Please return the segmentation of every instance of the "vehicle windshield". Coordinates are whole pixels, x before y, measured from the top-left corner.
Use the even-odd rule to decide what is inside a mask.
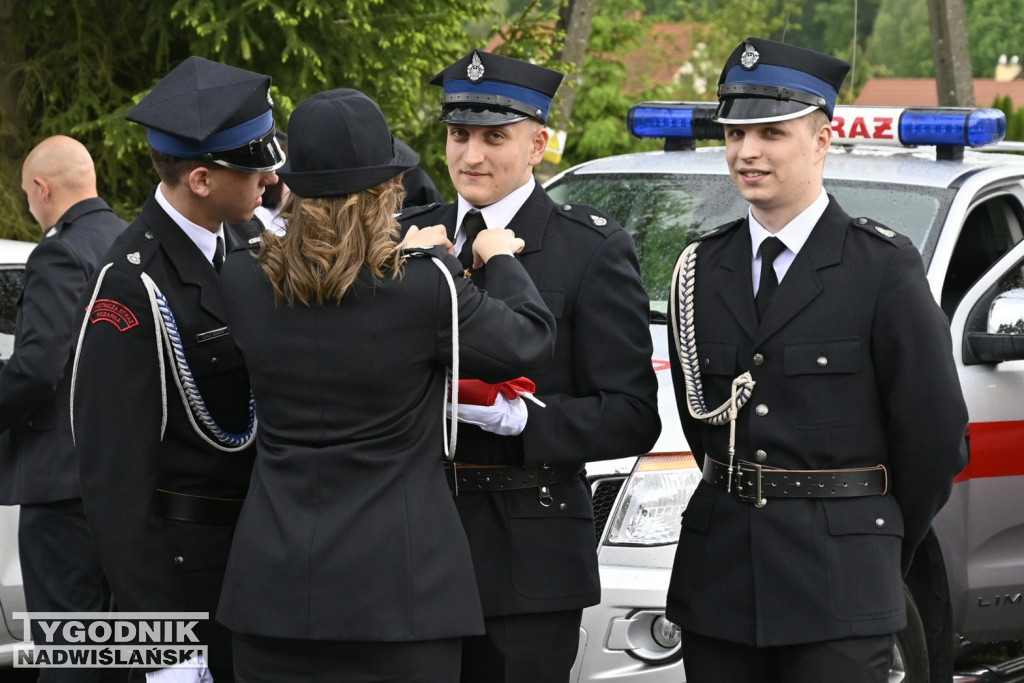
[[[727,175],[675,174],[568,174],[546,187],[550,195],[557,203],[582,203],[598,208],[617,220],[634,238],[653,314],[666,312],[669,286],[675,261],[683,246],[696,235],[746,215],[747,205]],[[927,265],[954,191],[937,188],[884,183],[825,179],[825,188],[851,216],[868,216],[908,236],[921,251]],[[652,320],[663,320],[663,316],[652,315]]]

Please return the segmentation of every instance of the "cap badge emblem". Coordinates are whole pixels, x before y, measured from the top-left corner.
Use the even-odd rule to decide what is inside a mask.
[[[126,258],[131,264],[136,265],[140,265],[141,261],[141,257],[139,252],[133,252],[128,254]]]
[[[743,68],[748,70],[753,69],[758,62],[760,57],[759,53],[751,43],[745,43],[744,50],[740,57],[740,63]]]
[[[474,52],[471,62],[467,68],[467,77],[471,82],[476,83],[483,79],[485,71],[485,69],[477,53]]]
[[[603,217],[595,215],[591,215],[590,217],[594,225],[601,227],[607,225],[607,219]]]

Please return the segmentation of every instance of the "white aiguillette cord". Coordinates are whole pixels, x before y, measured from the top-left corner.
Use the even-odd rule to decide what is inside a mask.
[[[735,454],[736,419],[738,412],[748,401],[756,384],[748,370],[733,380],[729,399],[713,410],[708,410],[705,403],[700,372],[699,357],[696,350],[694,318],[694,293],[697,241],[685,248],[677,261],[673,272],[672,281],[679,284],[670,289],[670,313],[673,332],[672,337],[684,378],[688,412],[692,417],[717,427],[729,422],[730,432],[728,451],[728,473],[727,490],[731,492]]]
[[[451,406],[450,426],[444,436],[444,447],[445,461],[454,461],[457,440],[459,375],[459,329],[457,293],[452,275],[441,259],[437,257],[422,251],[407,251],[403,254],[407,258],[429,256],[433,262],[443,274],[449,286],[451,302],[451,312],[452,360],[446,376],[444,401],[442,403],[441,417],[443,426],[449,419],[446,405],[449,400],[449,391]]]

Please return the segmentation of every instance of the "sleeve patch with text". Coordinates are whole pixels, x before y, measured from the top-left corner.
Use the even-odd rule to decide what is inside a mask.
[[[116,301],[108,299],[96,299],[89,315],[89,321],[93,324],[104,321],[114,325],[120,332],[124,332],[138,325],[138,319],[128,307]]]

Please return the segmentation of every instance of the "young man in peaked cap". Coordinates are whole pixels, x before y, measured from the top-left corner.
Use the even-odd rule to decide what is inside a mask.
[[[160,182],[147,199],[141,214],[111,247],[100,270],[86,288],[76,331],[78,346],[72,401],[72,423],[78,451],[84,505],[118,609],[122,611],[210,612],[194,631],[209,650],[204,669],[179,670],[218,683],[233,680],[229,633],[213,621],[230,541],[251,473],[255,422],[246,370],[232,340],[217,272],[226,249],[246,244],[262,230],[252,218],[265,186],[277,182],[275,171],[285,160],[276,140],[269,77],[192,56],[161,80],[126,118],[147,127],[151,154]],[[151,680],[176,673],[165,670],[145,674]]]
[[[730,56],[719,81],[717,120],[724,124],[727,160],[733,181],[750,206],[747,217],[707,232],[683,252],[683,275],[672,286],[684,318],[669,325],[673,379],[683,430],[704,475],[685,512],[668,595],[667,616],[680,627],[687,683],[723,682],[852,683],[887,681],[894,633],[906,625],[903,581],[917,546],[950,493],[953,478],[967,462],[964,438],[967,416],[952,355],[948,322],[929,292],[920,255],[909,239],[868,218],[850,218],[822,188],[823,166],[832,137],[831,116],[849,65],[830,56],[764,39],[748,38]],[[708,413],[738,403],[731,420],[714,425]]]
[[[404,226],[444,224],[458,254],[470,254],[471,237],[483,229],[511,229],[526,242],[519,257],[557,321],[554,359],[529,377],[535,382],[538,403],[500,398],[494,407],[460,405],[457,462],[448,469],[457,506],[469,540],[486,620],[487,635],[464,639],[462,680],[468,682],[567,682],[577,650],[582,609],[600,600],[591,497],[583,466],[589,461],[646,453],[660,432],[648,321],[649,308],[632,239],[612,219],[585,205],[555,205],[531,174],[546,149],[548,134],[543,126],[562,74],[536,65],[475,50],[433,78],[432,83],[443,87],[441,121],[448,127],[446,152],[450,175],[459,196],[456,203],[409,210],[399,217]],[[469,257],[462,262],[477,285],[486,289],[486,267],[476,268]]]

